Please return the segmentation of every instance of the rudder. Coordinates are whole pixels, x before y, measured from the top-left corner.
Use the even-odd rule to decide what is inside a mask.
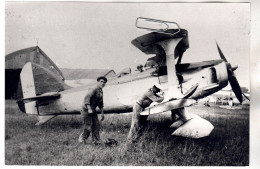
[[[21,84],[22,88],[23,98],[35,97],[36,96],[36,92],[35,88],[34,79],[33,75],[32,66],[31,62],[29,62],[25,64],[21,72],[20,76]],[[25,112],[28,114],[38,114],[38,112],[36,106],[36,101],[31,102],[27,103],[24,104],[25,108]]]

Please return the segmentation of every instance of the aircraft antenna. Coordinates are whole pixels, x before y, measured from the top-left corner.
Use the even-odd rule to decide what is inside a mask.
[[[38,43],[38,38],[36,38],[36,52],[37,50],[36,56],[38,57],[39,50]]]

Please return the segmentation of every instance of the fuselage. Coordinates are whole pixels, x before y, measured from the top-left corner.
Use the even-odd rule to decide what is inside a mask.
[[[167,93],[168,89],[167,74],[156,74],[156,68],[151,68],[139,73],[130,74],[120,77],[116,77],[108,79],[108,83],[103,89],[104,113],[123,113],[132,111],[132,107],[134,103],[142,93],[149,89],[153,85],[151,84],[159,83],[165,88],[164,92]],[[199,83],[198,89],[196,91],[190,98],[195,99],[199,99],[207,96],[218,91],[228,85],[228,77],[226,65],[222,60],[211,60],[202,62],[186,64],[182,64],[176,65],[177,72],[178,76],[181,76],[181,88],[182,92],[187,91],[193,84]],[[38,111],[39,115],[62,114],[79,114],[82,107],[84,97],[87,93],[89,88],[93,87],[96,84],[91,84],[89,85],[83,86],[66,90],[60,92],[61,96],[59,99],[53,100],[49,102],[38,104]],[[97,107],[97,113],[99,110]]]

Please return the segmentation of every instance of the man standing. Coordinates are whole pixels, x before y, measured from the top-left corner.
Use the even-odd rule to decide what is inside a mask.
[[[89,90],[84,99],[83,102],[81,113],[83,118],[84,128],[83,132],[79,137],[79,142],[81,143],[85,143],[86,139],[89,137],[91,132],[92,132],[92,140],[95,145],[104,144],[99,135],[100,126],[98,118],[96,111],[96,107],[100,107],[99,108],[101,112],[101,121],[105,120],[104,119],[103,106],[103,93],[102,88],[105,87],[106,81],[107,83],[107,78],[103,76],[97,78],[97,85],[93,88],[89,89]]]
[[[149,116],[141,116],[140,113],[147,107],[149,107],[152,102],[161,102],[165,99],[164,98],[163,96],[158,94],[162,89],[162,87],[160,84],[156,84],[151,88],[147,90],[136,102],[133,107],[133,113],[131,126],[129,134],[127,138],[128,141],[135,141],[139,138],[144,125],[148,117]]]

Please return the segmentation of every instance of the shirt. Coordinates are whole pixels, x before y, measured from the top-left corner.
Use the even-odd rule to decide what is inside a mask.
[[[87,108],[86,105],[90,105],[91,108],[95,110],[98,105],[99,108],[103,108],[103,93],[102,88],[101,88],[97,86],[93,88],[90,88],[84,99],[83,105],[86,109]]]
[[[144,108],[149,107],[152,102],[162,102],[164,98],[160,96],[153,92],[151,88],[143,94],[138,100],[137,103]]]

